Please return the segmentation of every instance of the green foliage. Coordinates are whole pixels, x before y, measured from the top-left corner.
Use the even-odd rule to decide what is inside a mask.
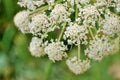
[[[113,80],[113,79],[108,73],[108,69],[112,62],[116,60],[120,61],[119,55],[120,56],[119,52],[113,56],[111,56],[107,57],[100,62],[92,62],[92,66],[90,70],[89,70],[85,73],[81,75],[75,75],[70,72],[65,64],[65,60],[64,62],[56,62],[55,64],[50,61],[46,58],[47,56],[45,58],[41,57],[42,58],[36,58],[31,56],[29,50],[28,52],[28,48],[31,36],[22,34],[16,29],[13,23],[13,18],[15,14],[18,10],[20,10],[16,4],[17,0],[0,0],[0,80]],[[76,53],[77,55],[77,51],[74,47],[69,54]]]
[[[10,45],[12,42],[12,40],[15,34],[15,31],[13,27],[13,26],[12,22],[10,25],[9,23],[7,28],[4,32],[2,41],[3,43],[3,47],[7,52],[10,47]]]

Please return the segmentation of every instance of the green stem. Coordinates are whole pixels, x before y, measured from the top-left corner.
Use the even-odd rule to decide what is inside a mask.
[[[78,46],[78,61],[80,58],[80,43]]]
[[[47,5],[42,7],[41,7],[31,12],[30,15],[34,14],[35,13],[40,11],[41,12],[47,10],[49,7],[49,5]]]
[[[58,41],[60,41],[62,37],[65,30],[66,26],[67,23],[65,23],[62,29],[58,38]]]
[[[90,27],[88,27],[88,29],[92,38],[93,40],[94,38],[94,36],[92,31]]]
[[[76,4],[75,9],[76,7],[75,12],[75,22],[78,16],[78,9]],[[78,44],[78,60],[80,60],[80,44]]]
[[[77,19],[78,15],[78,9],[76,4],[75,15],[75,21]]]

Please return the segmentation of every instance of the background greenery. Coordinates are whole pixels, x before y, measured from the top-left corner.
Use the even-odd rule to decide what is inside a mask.
[[[110,66],[113,62],[118,61],[120,62],[120,55],[119,53],[105,58],[100,62],[95,62],[93,61],[91,65],[92,66],[90,70],[89,70],[85,73],[81,75],[75,75],[70,72],[67,67],[65,63],[65,61],[61,62],[56,62],[54,65],[47,57],[36,58],[31,56],[29,50],[28,52],[28,48],[31,37],[32,36],[23,34],[19,31],[17,29],[14,25],[13,20],[14,15],[19,11],[22,9],[17,5],[17,0],[0,0],[0,80],[114,80],[112,76],[108,74],[109,70],[108,72]],[[73,53],[77,53],[77,51],[78,50],[74,49],[70,52]]]

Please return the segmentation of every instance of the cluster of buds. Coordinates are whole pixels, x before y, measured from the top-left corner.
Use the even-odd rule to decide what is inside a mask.
[[[31,41],[30,44],[29,49],[32,55],[32,56],[39,57],[46,55],[48,56],[48,58],[54,62],[58,61],[65,60],[68,67],[72,72],[76,74],[80,74],[86,71],[90,68],[91,60],[99,61],[103,59],[104,57],[118,52],[120,48],[119,49],[120,37],[120,0],[19,0],[18,3],[20,6],[26,8],[26,10],[21,11],[17,13],[14,19],[14,22],[17,27],[21,32],[26,34],[30,34],[34,36]],[[68,54],[73,47],[77,47],[78,51],[79,52],[75,53]],[[85,59],[81,58],[80,54],[85,54],[83,55],[87,58]],[[55,34],[54,39],[52,34]]]

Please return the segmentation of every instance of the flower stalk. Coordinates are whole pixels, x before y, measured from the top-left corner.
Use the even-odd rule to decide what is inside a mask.
[[[60,33],[58,39],[58,41],[60,41],[62,37],[66,27],[67,22],[66,24],[65,22]]]
[[[90,34],[92,38],[93,39],[94,39],[94,35],[90,27],[88,25],[88,29]]]
[[[80,55],[81,49],[80,51],[81,48],[79,43],[78,48],[78,60],[80,60]]]

